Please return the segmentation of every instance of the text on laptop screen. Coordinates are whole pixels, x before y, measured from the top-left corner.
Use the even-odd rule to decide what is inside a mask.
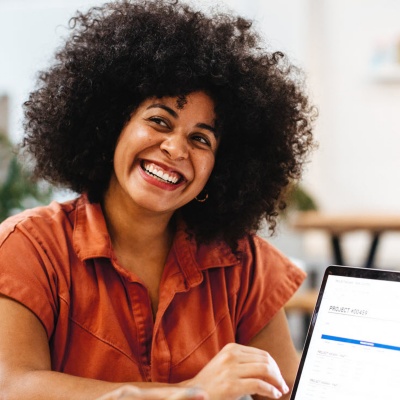
[[[368,400],[400,398],[400,282],[339,276],[328,276],[311,339],[309,344],[295,398],[297,400]]]

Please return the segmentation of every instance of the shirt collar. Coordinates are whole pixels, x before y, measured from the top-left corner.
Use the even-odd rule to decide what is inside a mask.
[[[179,220],[178,222],[172,250],[185,277],[190,286],[193,286],[200,283],[203,279],[201,271],[218,267],[228,267],[238,264],[239,260],[225,242],[220,241],[212,242],[208,244],[197,244],[193,235],[191,234],[183,220]]]
[[[216,267],[225,267],[234,265],[238,263],[238,258],[224,241],[218,241],[207,244],[197,244],[193,234],[192,236],[183,220],[178,218],[177,225],[177,230],[175,235],[172,249],[183,272],[189,281],[198,281],[199,277],[200,271]],[[73,240],[74,249],[81,260],[101,257],[112,258],[112,249],[111,242],[102,210],[99,203],[90,203],[86,195],[82,195],[77,202]]]
[[[78,256],[81,260],[85,260],[89,258],[105,257],[110,259],[112,256],[112,252],[111,241],[107,229],[103,213],[99,203],[90,203],[86,195],[82,195],[78,200],[76,210],[73,237],[73,246]]]

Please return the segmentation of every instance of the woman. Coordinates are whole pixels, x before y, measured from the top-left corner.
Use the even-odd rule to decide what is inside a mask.
[[[0,232],[0,283],[2,318],[0,324],[0,364],[2,392],[8,399],[96,399],[128,382],[147,395],[162,385],[164,398],[187,387],[200,387],[203,398],[232,400],[250,394],[264,398],[288,398],[297,367],[297,358],[288,329],[283,307],[305,276],[280,253],[254,233],[265,218],[273,231],[278,211],[283,208],[282,194],[290,182],[299,178],[304,160],[312,145],[311,123],[314,115],[294,70],[281,53],[267,53],[248,20],[223,14],[209,17],[184,5],[160,1],[120,1],[79,14],[71,20],[72,34],[58,53],[54,65],[40,75],[39,85],[25,104],[25,135],[22,146],[33,157],[36,176],[80,194],[75,200],[26,211],[3,222]]]

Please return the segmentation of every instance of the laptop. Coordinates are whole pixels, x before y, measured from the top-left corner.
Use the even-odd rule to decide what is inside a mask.
[[[306,338],[297,375],[290,400],[359,400],[400,399],[400,272],[374,269],[335,266],[331,266],[326,269],[317,301]]]

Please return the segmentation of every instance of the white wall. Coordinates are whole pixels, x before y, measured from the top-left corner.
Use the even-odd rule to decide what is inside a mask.
[[[321,118],[319,126],[320,148],[317,162],[314,166],[322,171],[318,181],[313,183],[319,199],[325,210],[332,211],[387,211],[400,212],[400,186],[396,184],[400,176],[400,159],[398,152],[400,141],[400,81],[389,83],[376,82],[372,65],[372,57],[379,42],[396,37],[400,41],[400,2],[391,0],[324,0],[320,11],[320,17],[324,24],[314,33],[321,36],[320,47],[315,50],[321,59],[319,82]]]
[[[57,0],[0,0],[0,94],[7,94],[10,98],[10,108],[9,131],[11,136],[16,140],[21,136],[21,103],[27,99],[29,91],[34,87],[36,73],[47,65],[53,54],[55,48],[61,43],[60,38],[67,32],[66,27],[69,19],[77,7],[85,7],[85,4],[92,4],[94,1],[76,0],[63,1]]]
[[[378,49],[387,50],[397,40],[397,57],[400,57],[400,2],[393,0],[312,0],[317,9],[314,35],[319,38],[310,52],[319,61],[313,77],[321,115],[318,124],[318,135],[320,146],[306,180],[320,202],[322,209],[329,212],[364,213],[400,213],[400,188],[398,184],[400,175],[400,79],[392,80],[389,74],[386,80],[378,79],[379,66]],[[384,234],[378,252],[377,265],[400,268],[400,234]],[[344,244],[348,262],[358,265],[362,262],[370,239],[364,232],[346,236]],[[308,251],[317,258],[326,252],[328,245],[325,238],[313,235],[307,239]]]

